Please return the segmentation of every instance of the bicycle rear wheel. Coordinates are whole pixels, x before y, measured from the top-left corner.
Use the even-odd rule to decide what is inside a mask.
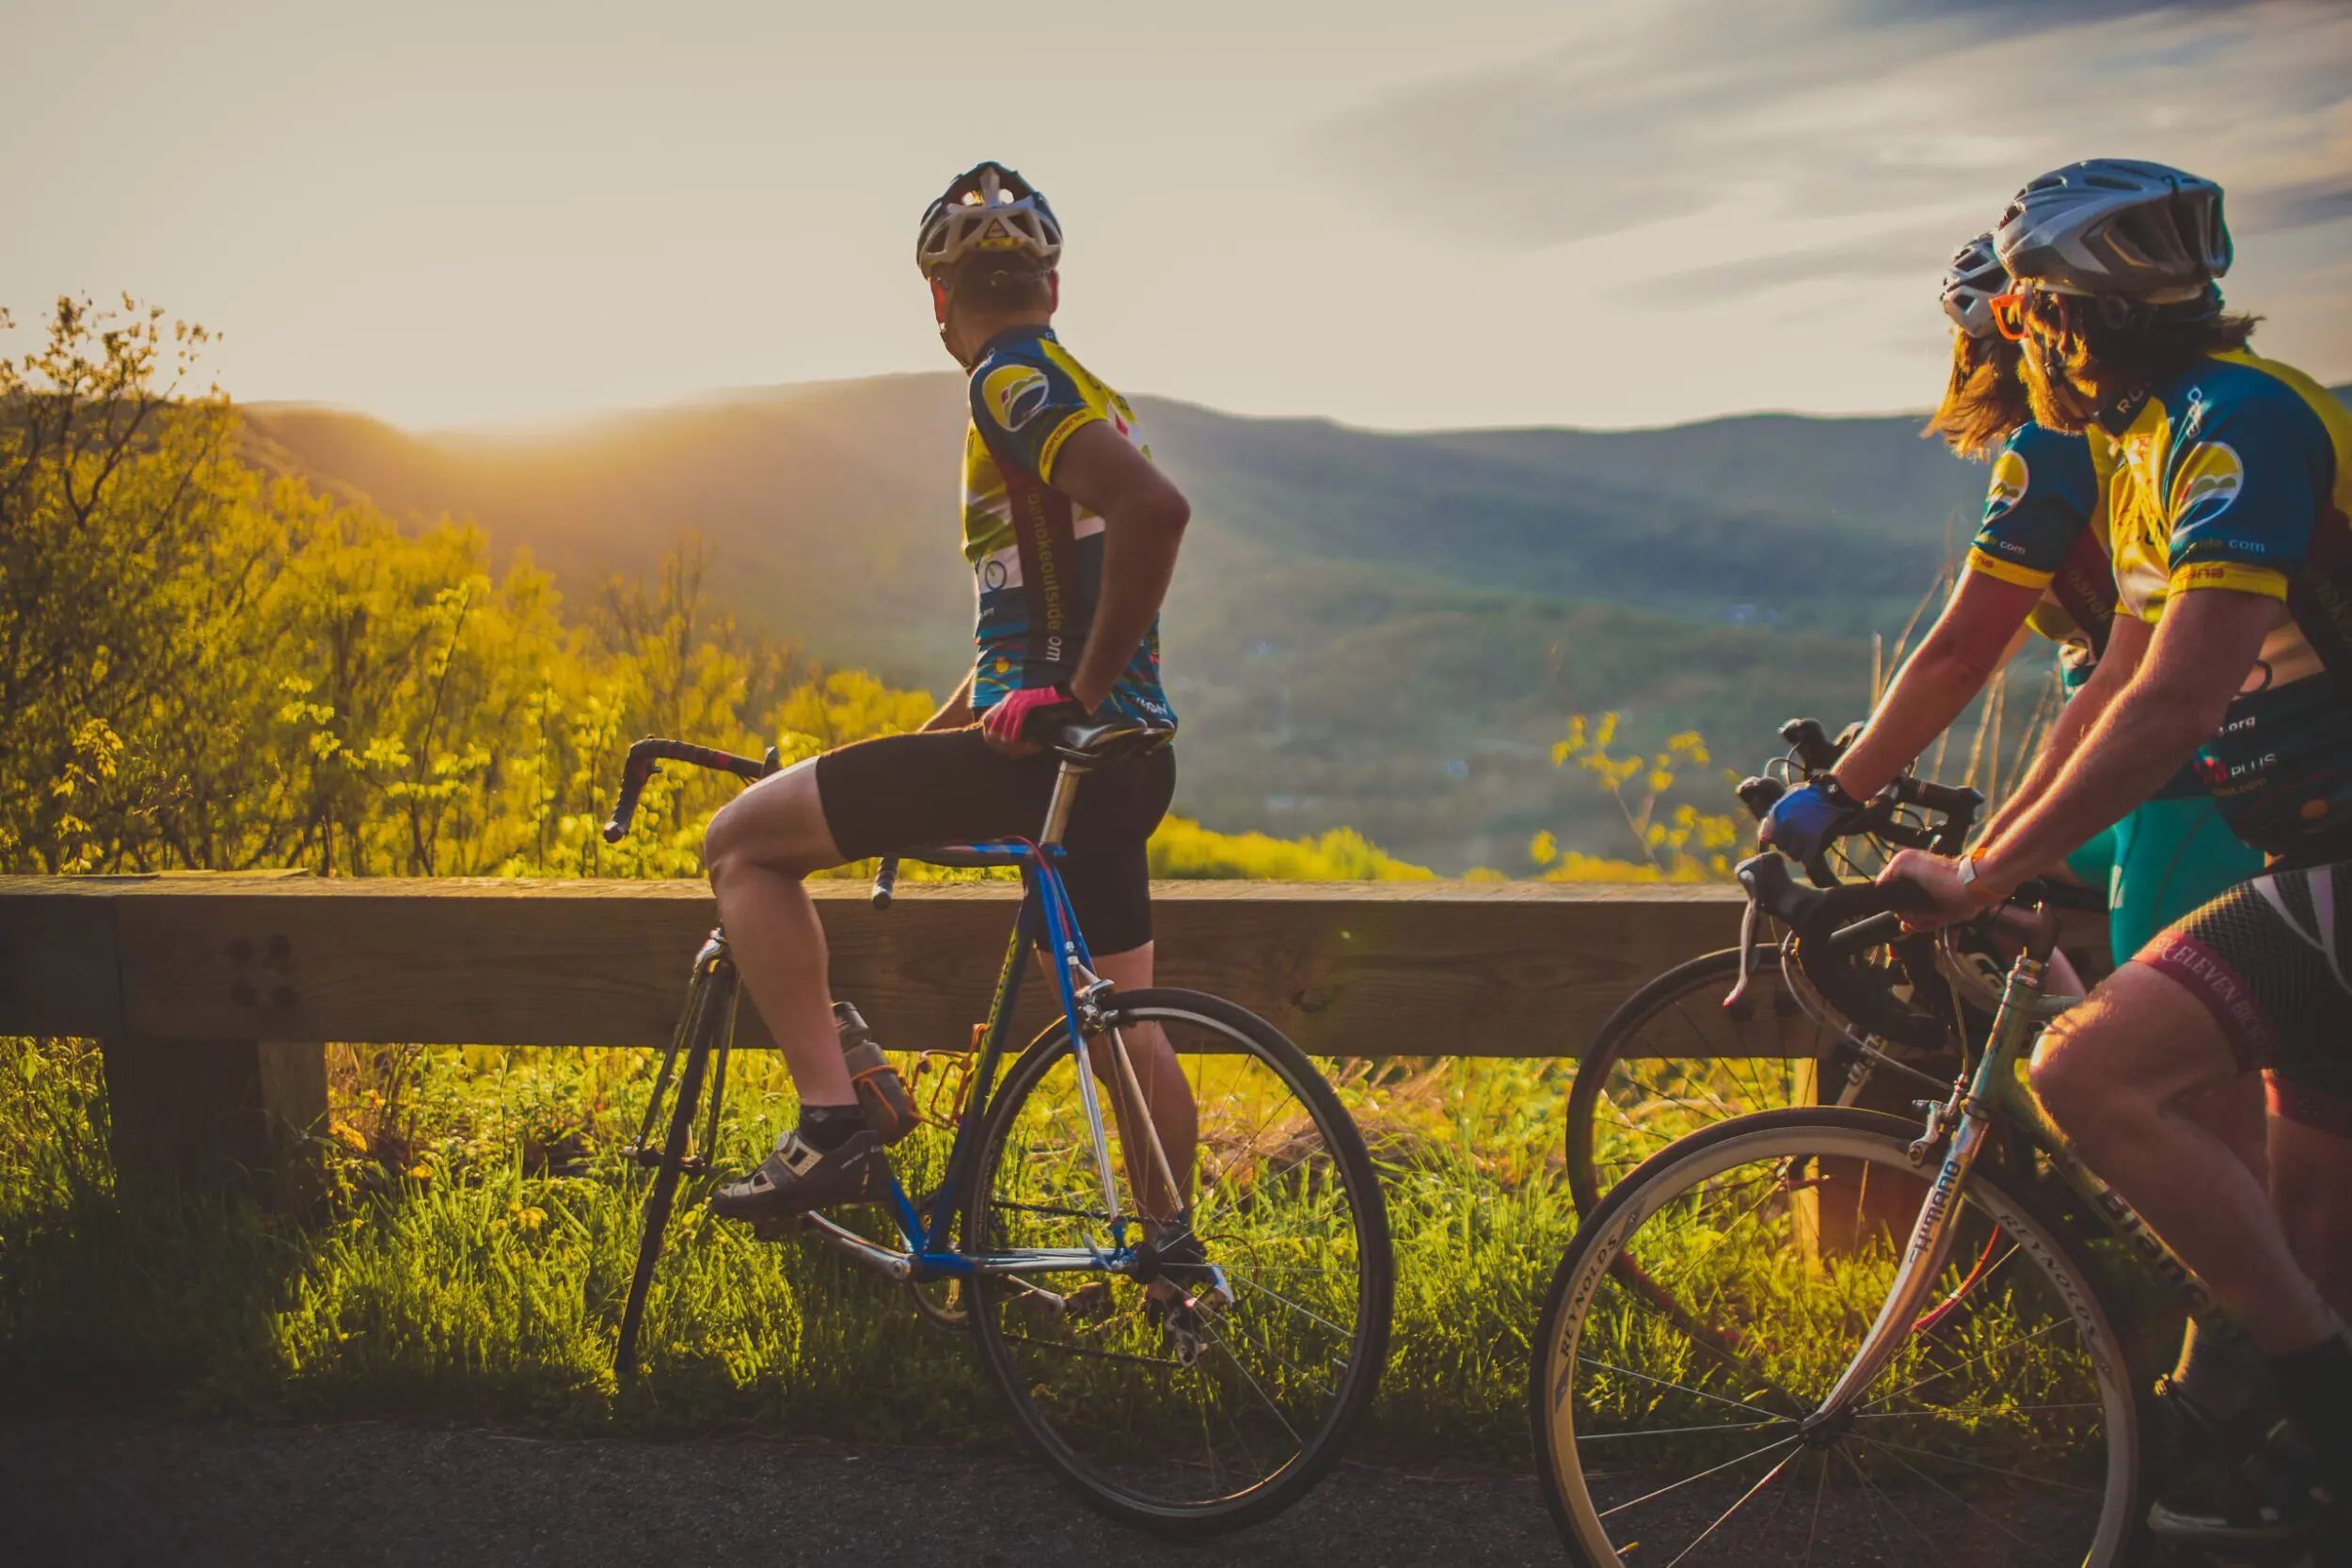
[[[1948,1271],[1897,1360],[1842,1418],[1804,1424],[1855,1351],[1891,1286],[1905,1241],[1868,1226],[1835,1223],[1834,1207],[1866,1205],[1873,1178],[1917,1179],[1905,1155],[1911,1126],[1872,1113],[1827,1108],[1763,1113],[1708,1128],[1661,1151],[1619,1183],[1582,1226],[1553,1278],[1531,1366],[1531,1416],[1545,1496],[1574,1561],[1759,1565],[1859,1561],[1988,1562],[2101,1568],[2122,1561],[2142,1532],[2136,1386],[2090,1269],[2023,1191],[1980,1165],[1970,1177]]]
[[[1172,1533],[1210,1533],[1258,1522],[1294,1502],[1336,1463],[1380,1375],[1390,1330],[1393,1273],[1382,1194],[1360,1138],[1329,1085],[1275,1028],[1235,1005],[1184,991],[1151,989],[1117,998],[1114,1026],[1131,1036],[1142,1024],[1161,1028],[1174,1047],[1199,1112],[1200,1144],[1189,1176],[1193,1229],[1231,1285],[1229,1300],[1176,1308],[1131,1268],[977,1277],[970,1311],[985,1363],[1028,1442],[1090,1506],[1119,1520]],[[1112,1230],[1066,1025],[1056,1025],[1030,1046],[991,1102],[964,1232],[967,1252],[1000,1255],[1033,1248],[1112,1249]],[[1104,1118],[1120,1212],[1135,1212],[1128,1154],[1106,1110]]]
[[[689,1003],[693,1014],[689,1022],[673,1110],[645,1205],[637,1257],[622,1317],[613,1362],[616,1377],[627,1378],[638,1370],[637,1346],[660,1248],[691,1142],[691,1131],[714,1044],[732,1000],[733,976],[727,972],[698,982]]]

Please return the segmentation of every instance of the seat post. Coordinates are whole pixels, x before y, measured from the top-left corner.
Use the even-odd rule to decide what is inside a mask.
[[[1079,784],[1089,769],[1064,757],[1060,763],[1047,809],[1046,820],[1039,843],[1045,846],[1058,845],[1066,829]]]

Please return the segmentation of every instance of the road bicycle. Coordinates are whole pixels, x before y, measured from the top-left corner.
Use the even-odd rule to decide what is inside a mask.
[[[1584,1220],[1553,1277],[1534,1351],[1530,1389],[1539,1477],[1571,1558],[1581,1564],[1919,1562],[2106,1565],[2128,1561],[2143,1544],[2141,1387],[2132,1350],[2161,1346],[2167,1301],[2233,1345],[2243,1343],[2191,1274],[2120,1196],[2080,1164],[2020,1076],[2037,1031],[2080,999],[2049,989],[2058,919],[2031,887],[2000,917],[2023,946],[1992,993],[1956,929],[1938,935],[1947,978],[1994,1009],[1990,1030],[1964,1042],[1961,1073],[1919,1121],[1835,1105],[1758,1112],[1708,1126],[1658,1151],[1618,1183]],[[1788,926],[1793,966],[1840,1009],[1873,1006],[1868,979],[1842,959],[1903,909],[1912,889],[1860,884],[1825,891],[1797,885],[1786,860],[1768,853],[1738,868],[1754,911]],[[1907,1234],[1861,1221],[1878,1186],[1915,1194]],[[1992,1157],[2002,1147],[2027,1151],[2031,1165]]]
[[[1699,1127],[1748,1112],[1807,1104],[1901,1104],[1910,1093],[1941,1093],[1957,1062],[1960,1037],[1989,1029],[1992,1010],[1955,994],[1941,977],[1935,940],[1887,929],[1885,939],[1844,953],[1850,993],[1867,991],[1872,1004],[1859,1018],[1839,1013],[1781,952],[1752,942],[1698,956],[1657,976],[1614,1011],[1581,1053],[1565,1104],[1565,1178],[1580,1214],[1589,1214],[1613,1184],[1649,1154]],[[1867,815],[1806,873],[1817,887],[1836,886],[1840,876],[1867,875],[1895,848],[1916,847],[1949,856],[1963,847],[1985,801],[1975,788],[1944,785],[1904,772],[1871,800]],[[1759,820],[1787,787],[1832,769],[1859,725],[1832,740],[1815,720],[1798,719],[1781,727],[1789,752],[1738,786],[1742,804]],[[2105,912],[2100,891],[2051,885],[2045,893],[2052,905],[2076,912]],[[1981,947],[1970,958],[1982,971],[2003,961]]]
[[[1091,1506],[1119,1520],[1172,1533],[1209,1533],[1258,1522],[1292,1503],[1332,1467],[1378,1384],[1390,1333],[1394,1273],[1383,1197],[1360,1135],[1328,1084],[1272,1024],[1227,1000],[1164,987],[1121,993],[1096,974],[1060,873],[1062,833],[1086,776],[1165,745],[1168,730],[1121,721],[1056,725],[1042,738],[1060,763],[1039,836],[925,849],[907,858],[946,867],[1017,868],[1024,891],[987,1016],[967,1051],[923,1053],[907,1076],[927,1086],[926,1132],[893,1149],[893,1192],[881,1209],[807,1214],[795,1230],[907,1290],[926,1317],[974,1335],[983,1366],[1029,1446]],[[621,1377],[636,1374],[639,1339],[662,1306],[653,1290],[663,1234],[682,1182],[714,1171],[739,983],[724,933],[715,929],[693,959],[685,1010],[657,1073],[630,1160],[652,1172],[638,1258],[622,1315],[614,1364]],[[1199,1112],[1194,1160],[1172,1164],[1149,1111],[1126,1037],[1144,1025],[1161,1030],[1179,1055]],[[757,781],[777,764],[651,737],[631,747],[608,839],[619,839],[657,763],[674,760]],[[1058,1018],[1017,1052],[1009,1030],[1032,949],[1054,980]],[[1206,1271],[1164,1257],[1189,1227],[1213,1265]],[[892,904],[899,862],[882,862],[871,901]],[[1188,1212],[1165,1211],[1188,1189]]]

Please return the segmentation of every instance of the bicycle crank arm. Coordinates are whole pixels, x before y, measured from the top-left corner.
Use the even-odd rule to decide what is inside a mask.
[[[872,1269],[896,1281],[904,1282],[913,1276],[913,1265],[908,1256],[878,1245],[843,1227],[819,1213],[810,1212],[802,1217],[804,1228],[812,1238],[864,1266]]]

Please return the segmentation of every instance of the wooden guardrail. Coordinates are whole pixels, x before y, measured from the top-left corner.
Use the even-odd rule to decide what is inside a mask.
[[[0,1034],[91,1036],[103,1045],[119,1174],[130,1186],[211,1184],[228,1172],[267,1166],[276,1128],[312,1125],[325,1112],[324,1041],[658,1047],[671,1036],[691,956],[715,916],[702,882],[344,879],[167,874],[164,877],[0,878]],[[1623,997],[1669,964],[1735,941],[1740,902],[1732,888],[1540,883],[1279,883],[1219,881],[1157,883],[1154,911],[1162,980],[1222,993],[1267,1016],[1308,1051],[1326,1055],[1460,1054],[1572,1056]],[[986,1005],[1018,895],[1010,884],[906,884],[891,911],[871,910],[862,882],[812,882],[827,932],[835,993],[854,999],[893,1048],[938,1047],[963,1041]],[[738,1042],[770,1043],[747,997]],[[1044,1022],[1043,987],[1031,987],[1031,1011]]]

